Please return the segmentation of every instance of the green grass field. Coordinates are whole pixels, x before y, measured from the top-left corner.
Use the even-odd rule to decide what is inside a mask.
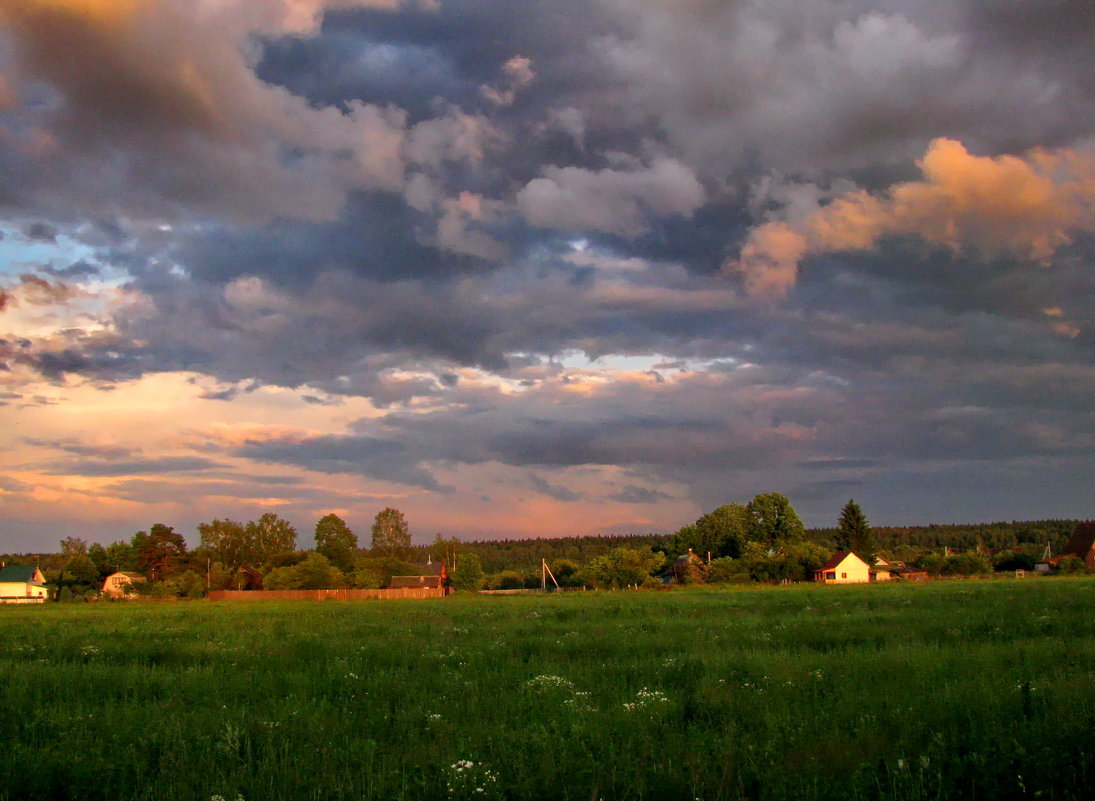
[[[898,586],[799,587],[366,602],[54,604],[0,609],[0,799],[165,799],[434,799],[438,798],[621,799],[1091,798],[1095,781],[1095,579],[1056,578]]]

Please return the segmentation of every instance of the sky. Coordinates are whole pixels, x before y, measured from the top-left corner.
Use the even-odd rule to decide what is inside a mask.
[[[293,522],[305,547],[320,516],[339,513],[366,544],[374,515],[388,505],[404,511],[416,541],[672,531],[719,505],[781,491],[810,526],[832,525],[849,497],[878,525],[1091,517],[1095,447],[1095,12],[1074,0],[815,0],[289,0],[0,0],[0,551],[54,550],[63,536],[109,543],[163,521],[197,544],[196,524],[216,518],[251,520],[270,510]]]

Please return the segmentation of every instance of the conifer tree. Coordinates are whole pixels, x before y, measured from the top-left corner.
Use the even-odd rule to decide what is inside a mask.
[[[854,552],[863,559],[868,560],[874,555],[875,545],[873,536],[867,520],[859,505],[851,498],[842,509],[838,522],[837,545],[840,550]]]

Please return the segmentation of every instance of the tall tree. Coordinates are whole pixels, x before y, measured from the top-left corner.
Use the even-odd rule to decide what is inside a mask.
[[[372,527],[372,550],[379,555],[404,559],[409,557],[411,541],[408,525],[402,512],[389,506],[377,514]]]
[[[684,554],[690,547],[698,557],[705,558],[709,552],[713,558],[726,557],[736,558],[740,555],[749,536],[751,518],[746,507],[736,503],[721,506],[697,519],[695,523],[684,527],[678,531],[670,542],[670,551],[675,555]]]
[[[85,540],[74,537],[66,537],[60,541],[62,554],[67,560],[77,555],[87,555],[88,551],[88,544]]]
[[[484,580],[484,574],[480,558],[474,553],[466,552],[458,555],[455,568],[452,573],[451,582],[454,588],[460,590],[481,590]]]
[[[202,523],[198,525],[201,547],[209,550],[214,554],[214,558],[232,570],[254,562],[255,555],[247,539],[244,526],[239,522],[228,519],[215,519],[210,523]]]
[[[434,561],[443,563],[451,570],[455,570],[457,563],[457,557],[460,550],[461,542],[458,538],[454,537],[450,538],[444,538],[440,533],[436,533],[434,541],[430,547],[429,551],[430,555]]]
[[[352,566],[354,556],[358,546],[357,537],[347,525],[339,516],[332,513],[324,516],[317,522],[315,530],[315,548],[316,552],[323,555],[333,564],[343,571],[349,570]]]
[[[104,576],[119,571],[132,571],[136,569],[136,551],[130,543],[123,541],[118,541],[104,547],[98,543],[91,544],[88,549],[88,555],[96,565],[99,570]]]
[[[850,499],[842,509],[838,522],[837,545],[840,550],[853,551],[862,558],[867,559],[874,554],[875,546],[874,539],[866,517],[854,499]]]
[[[766,493],[756,495],[747,507],[750,517],[750,539],[772,547],[784,541],[799,541],[805,536],[805,528],[800,518],[791,505],[787,497],[779,493]]]
[[[245,528],[245,532],[255,554],[255,563],[262,563],[277,555],[293,551],[295,547],[297,532],[291,524],[274,513],[266,512],[256,521],[250,521]]]
[[[94,589],[98,589],[101,582],[99,569],[88,555],[76,553],[66,563],[62,572],[62,582],[69,584],[85,585]]]
[[[185,557],[187,551],[185,539],[171,527],[158,522],[152,526],[148,532],[142,531],[137,532],[132,539],[132,545],[136,552],[136,567],[151,580],[157,581],[169,576]]]

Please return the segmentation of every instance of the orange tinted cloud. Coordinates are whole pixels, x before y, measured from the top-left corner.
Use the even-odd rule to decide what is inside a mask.
[[[780,297],[796,282],[800,261],[807,255],[837,251],[870,249],[886,235],[912,235],[955,251],[972,250],[984,256],[1011,254],[1047,265],[1058,249],[1070,243],[1077,232],[1095,230],[1095,159],[1091,154],[1065,149],[1054,150],[1034,149],[1020,156],[981,157],[970,154],[960,142],[942,138],[933,141],[919,164],[925,180],[898,184],[879,197],[863,191],[849,192],[794,224],[775,220],[752,230],[737,260],[724,265],[725,271],[742,274],[749,295]]]

